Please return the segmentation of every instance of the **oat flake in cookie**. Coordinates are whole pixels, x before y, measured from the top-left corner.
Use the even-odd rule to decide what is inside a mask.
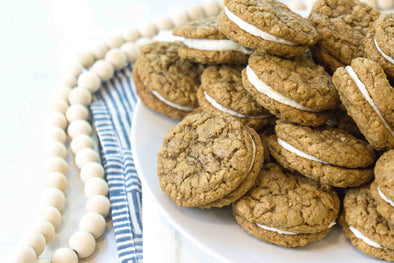
[[[305,176],[325,184],[338,187],[355,187],[367,183],[373,179],[373,169],[371,166],[375,160],[374,152],[371,146],[365,142],[356,138],[342,130],[329,128],[311,128],[288,123],[279,120],[275,128],[276,135],[270,137],[268,141],[268,145],[271,155],[284,167],[292,171],[296,171]]]
[[[253,53],[250,58],[248,66],[243,70],[242,75],[243,85],[256,100],[261,105],[279,118],[284,120],[309,126],[319,126],[325,123],[329,117],[327,110],[336,108],[338,104],[338,96],[330,76],[325,72],[323,67],[315,64],[313,60],[306,54],[293,59],[285,59],[265,54],[261,54]]]
[[[375,21],[365,40],[365,52],[367,57],[372,60],[380,64],[386,73],[389,77],[394,78],[394,13],[388,13],[386,14],[382,14],[379,19]]]
[[[179,48],[178,52],[181,58],[186,59],[205,64],[247,64],[248,56],[254,51],[244,47],[240,44],[226,38],[219,30],[219,26],[217,21],[217,17],[209,17],[178,26],[173,31],[173,35],[183,37],[183,46]]]
[[[239,198],[253,185],[255,177],[260,171],[263,161],[263,148],[259,137],[253,129],[245,126],[239,121],[218,114],[199,111],[187,116],[166,135],[158,155],[158,174],[162,190],[170,199],[178,205],[186,207],[201,207],[206,208],[227,205]]]
[[[325,237],[335,223],[339,210],[340,202],[335,192],[331,187],[324,185],[320,185],[312,180],[284,170],[278,165],[274,163],[270,163],[264,165],[262,170],[256,181],[255,186],[244,196],[233,204],[233,212],[236,219],[243,229],[257,238],[261,240],[282,246],[289,247],[293,247],[304,246],[311,242],[319,240]]]
[[[275,0],[225,0],[225,5],[224,9],[219,16],[219,25],[222,32],[230,39],[241,44],[247,48],[256,49],[257,51],[285,57],[293,57],[301,54],[310,46],[317,42],[319,36],[309,20],[304,18],[291,10],[284,4]]]
[[[375,174],[375,181],[371,185],[370,191],[376,202],[377,206],[377,211],[386,219],[392,224],[394,225],[394,150],[390,150],[382,155],[377,162],[374,170]]]
[[[376,209],[376,203],[369,191],[369,186],[349,190],[346,195],[343,202],[343,211],[339,219],[340,224],[346,237],[350,240],[353,246],[354,246],[363,253],[371,257],[382,259],[389,261],[394,261],[394,226],[381,216]]]
[[[320,36],[317,46],[344,64],[349,65],[352,59],[365,56],[364,49],[364,42],[367,33],[372,26],[373,22],[378,19],[380,12],[376,9],[371,7],[367,4],[356,0],[317,0],[311,11],[309,18],[317,30]],[[327,61],[327,64],[333,64]]]
[[[203,110],[213,112],[218,112],[235,118],[247,125],[257,130],[266,125],[275,123],[274,122],[275,117],[257,103],[253,97],[246,91],[242,85],[241,71],[244,68],[239,66],[219,65],[221,66],[211,66],[205,69],[201,77],[201,86],[198,91],[197,95],[200,106]]]
[[[180,43],[160,42],[153,42],[142,47],[139,55],[133,69],[133,79],[136,86],[136,90],[142,102],[147,106],[152,109],[175,119],[181,119],[187,114],[191,112],[198,107],[197,90],[200,84],[200,77],[204,67],[201,65],[179,58],[178,53],[178,49],[181,45]]]
[[[377,63],[365,58],[357,58],[352,61],[351,65],[345,68],[341,67],[334,73],[333,78],[334,83],[338,91],[342,103],[345,107],[348,113],[354,120],[361,132],[372,146],[377,150],[394,149],[394,90],[391,86],[381,66]]]

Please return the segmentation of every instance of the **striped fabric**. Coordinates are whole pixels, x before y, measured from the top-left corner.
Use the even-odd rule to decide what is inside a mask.
[[[106,174],[106,178],[109,186],[109,193],[114,231],[115,232],[118,254],[120,262],[142,262],[142,222],[141,218],[142,212],[141,208],[142,204],[141,187],[141,183],[138,177],[134,164],[129,137],[133,112],[137,102],[137,98],[132,80],[132,69],[131,66],[117,72],[112,79],[103,83],[101,88],[94,95],[93,102],[90,108],[100,144],[101,150],[102,160]]]

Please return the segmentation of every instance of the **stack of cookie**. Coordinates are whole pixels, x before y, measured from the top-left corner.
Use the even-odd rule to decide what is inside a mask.
[[[393,195],[394,181],[392,171],[386,172],[387,166],[392,167],[394,156],[392,152],[383,155],[375,168],[376,181],[369,187],[374,178],[374,167],[377,156],[394,147],[394,91],[387,77],[392,77],[394,69],[393,56],[394,14],[380,15],[379,11],[357,0],[317,0],[308,19],[302,17],[277,0],[224,0],[225,5],[218,17],[205,18],[174,28],[175,42],[154,42],[143,47],[133,70],[134,82],[142,102],[152,109],[170,117],[181,120],[167,135],[158,155],[158,173],[162,191],[179,206],[205,208],[220,207],[232,204],[234,216],[243,229],[264,241],[287,247],[303,246],[324,237],[335,223],[340,209],[340,202],[334,189],[361,188],[349,191],[344,200],[344,210],[340,222],[346,235],[358,249],[371,256],[394,261]],[[356,211],[349,211],[354,198],[361,208],[366,204],[369,212],[356,215],[364,218],[352,222]],[[366,229],[360,227],[363,221],[377,223]],[[360,233],[382,247],[377,247],[362,237]]]

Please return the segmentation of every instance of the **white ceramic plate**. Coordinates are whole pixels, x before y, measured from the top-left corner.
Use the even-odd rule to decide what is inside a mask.
[[[175,205],[161,190],[156,172],[157,166],[157,155],[165,135],[177,122],[151,110],[138,101],[134,115],[131,135],[133,156],[137,170],[142,182],[157,204],[162,213],[177,230],[206,252],[223,261],[232,262],[318,262],[369,262],[373,261],[380,262],[364,255],[353,247],[345,238],[339,226],[335,226],[333,230],[322,240],[313,243],[302,248],[291,249],[281,247],[260,241],[247,233],[236,223],[230,207],[219,209],[206,210],[194,208],[185,208]]]

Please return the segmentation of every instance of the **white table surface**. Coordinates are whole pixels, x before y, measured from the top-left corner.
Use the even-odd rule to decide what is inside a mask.
[[[145,21],[152,22],[157,17],[170,14],[176,10],[184,10],[188,5],[202,3],[196,0],[191,1],[173,0],[162,1],[158,0],[127,0],[104,1],[72,0],[62,1],[50,0],[30,1],[26,0],[12,1],[0,1],[0,92],[0,183],[0,262],[4,262],[10,249],[17,243],[33,222],[40,204],[40,196],[44,186],[44,178],[42,174],[43,154],[43,139],[44,122],[52,92],[56,86],[58,77],[70,63],[77,52],[85,50],[112,33],[119,33],[126,28],[133,28]],[[144,195],[144,262],[190,262],[208,262],[210,257],[203,255],[191,244],[179,235],[160,215],[151,200]],[[63,220],[54,238],[42,256],[49,258],[52,251],[58,247],[66,245],[68,238],[72,232],[77,230],[79,220],[83,213],[85,201],[82,185],[75,167],[71,167],[69,174],[69,188],[66,193],[67,203],[63,213]],[[81,262],[118,262],[116,252],[112,223],[109,217],[105,235],[98,240],[98,247],[94,255]],[[69,164],[73,163],[72,156],[68,156]]]

